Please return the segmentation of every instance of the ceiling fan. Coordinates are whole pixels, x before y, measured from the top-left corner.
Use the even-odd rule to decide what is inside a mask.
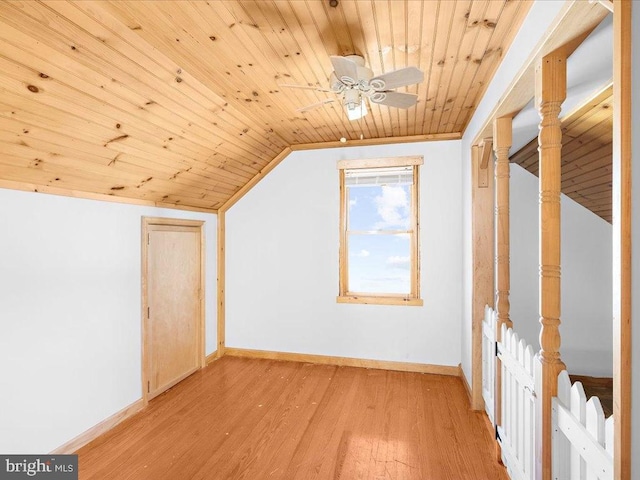
[[[420,83],[424,80],[424,73],[419,69],[412,66],[375,76],[370,68],[366,67],[364,58],[358,55],[349,55],[347,56],[331,56],[330,60],[334,69],[329,80],[329,89],[310,86],[294,85],[279,85],[283,87],[309,89],[317,91],[337,94],[344,107],[349,120],[357,120],[363,117],[368,113],[366,99],[373,103],[391,107],[407,109],[416,104],[418,95],[398,92],[392,90],[408,85]],[[305,112],[335,101],[335,99],[325,99],[325,100],[297,109],[298,112]]]

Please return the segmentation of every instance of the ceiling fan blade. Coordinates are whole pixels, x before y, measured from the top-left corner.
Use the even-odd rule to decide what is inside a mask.
[[[348,85],[353,85],[357,83],[358,79],[358,67],[355,62],[347,58],[339,56],[330,56],[330,59],[337,77],[340,81]]]
[[[335,101],[335,99],[325,99],[325,100],[296,109],[297,112],[303,113],[316,108]]]
[[[370,79],[369,84],[375,91],[389,90],[413,84],[420,83],[424,80],[424,73],[419,69],[413,66],[411,66],[376,76]]]
[[[324,88],[312,86],[297,85],[291,84],[279,84],[278,87],[290,88],[305,89],[317,91],[319,92],[334,93],[332,90]]]
[[[383,92],[374,92],[369,98],[370,101],[374,103],[399,108],[410,108],[416,104],[418,96],[414,94],[412,94],[390,91]]]

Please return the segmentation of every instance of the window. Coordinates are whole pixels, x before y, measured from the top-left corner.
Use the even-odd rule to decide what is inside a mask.
[[[422,157],[398,157],[392,158],[357,160],[347,160],[338,162],[340,181],[340,270],[338,303],[363,303],[401,305],[423,305],[419,293],[418,182],[418,170],[423,161]]]

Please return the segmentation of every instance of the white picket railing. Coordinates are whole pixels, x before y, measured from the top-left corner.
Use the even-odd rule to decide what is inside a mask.
[[[562,371],[558,378],[558,396],[552,399],[553,450],[552,465],[554,479],[563,480],[613,480],[613,438],[614,430],[613,415],[605,420],[599,397],[593,397],[587,401],[582,384],[577,381],[572,387],[568,372]]]
[[[497,426],[503,457],[503,461],[512,480],[533,480],[535,476],[535,455],[536,395],[534,391],[535,386],[536,366],[538,362],[533,348],[522,339],[511,329],[503,325],[501,331],[501,340],[498,344],[498,354],[501,365],[501,425]]]
[[[532,347],[518,337],[517,333],[503,325],[501,329],[501,341],[497,343],[497,313],[486,305],[482,329],[482,393],[487,414],[493,425],[495,424],[496,354],[500,358],[501,372],[501,424],[497,428],[504,463],[511,480],[535,480],[535,464],[537,399],[535,391],[536,380],[540,375],[540,362]],[[577,382],[572,386],[567,371],[562,371],[558,378],[558,396],[552,399],[553,463],[553,480],[613,480],[613,439],[614,429],[613,416],[605,420],[600,401],[596,396],[587,401],[581,382]]]
[[[484,401],[486,412],[493,426],[495,426],[494,408],[495,402],[495,388],[496,348],[497,318],[496,313],[490,306],[485,306],[485,313],[482,325],[482,394]]]

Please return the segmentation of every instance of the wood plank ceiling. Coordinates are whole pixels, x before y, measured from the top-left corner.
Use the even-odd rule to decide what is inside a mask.
[[[458,138],[464,130],[499,63],[530,7],[531,1],[475,0],[444,1],[426,0],[341,0],[335,9],[325,0],[111,1],[1,1],[0,5],[0,185],[78,195],[103,194],[190,209],[216,210],[287,147],[312,143],[334,142],[341,137],[374,139],[443,134]],[[284,83],[326,87],[332,70],[329,55],[361,54],[376,74],[414,65],[425,72],[425,82],[398,90],[418,94],[418,105],[404,111],[371,104],[371,113],[359,121],[349,123],[338,101],[301,114],[297,108],[326,99],[326,93],[280,87]]]
[[[613,123],[613,87],[610,86],[574,112],[562,119],[563,140],[562,155],[562,192],[583,206],[610,223],[612,222],[612,157]],[[538,152],[538,141],[535,139],[511,156],[510,160],[537,176],[539,171]]]

